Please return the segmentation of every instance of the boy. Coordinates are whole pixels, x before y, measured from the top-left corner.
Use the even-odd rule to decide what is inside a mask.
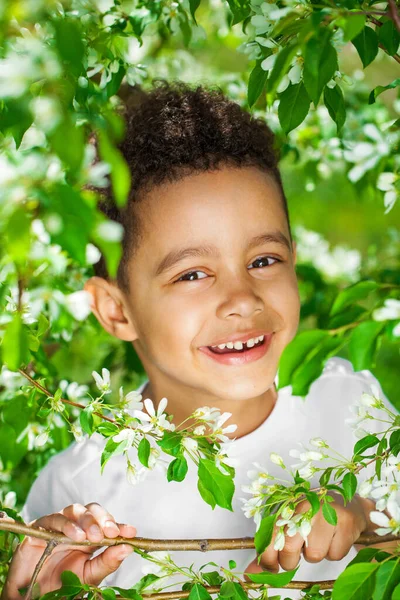
[[[197,492],[195,467],[191,464],[185,482],[167,482],[165,474],[154,470],[134,488],[126,480],[126,463],[122,455],[112,458],[101,476],[99,460],[104,439],[98,433],[52,458],[33,485],[22,513],[24,521],[63,532],[72,538],[99,541],[105,536],[164,538],[213,538],[254,536],[255,524],[240,511],[241,485],[250,483],[247,474],[255,461],[267,467],[271,474],[282,477],[282,470],[268,462],[269,452],[277,451],[289,465],[289,449],[318,435],[347,457],[351,456],[354,440],[351,430],[343,425],[350,404],[377,381],[368,371],[354,374],[350,362],[334,357],[327,362],[324,372],[312,386],[305,402],[291,395],[290,386],[276,392],[277,371],[282,352],[296,334],[299,324],[300,302],[295,271],[297,245],[292,240],[287,205],[278,168],[273,135],[264,122],[253,118],[221,93],[180,83],[161,83],[130,110],[125,141],[120,145],[132,173],[132,187],[127,210],[119,212],[109,199],[101,205],[104,212],[124,225],[123,255],[115,282],[109,280],[103,259],[96,267],[96,275],[84,284],[93,297],[92,310],[103,327],[117,338],[132,342],[149,378],[138,390],[158,406],[162,397],[168,398],[168,412],[177,426],[197,408],[207,405],[232,414],[226,425],[237,424],[231,455],[239,460],[235,481],[234,512],[208,506]],[[263,556],[262,566],[268,570],[294,569],[301,559],[297,580],[335,579],[355,553],[354,542],[362,532],[375,529],[368,516],[375,503],[357,496],[344,508],[337,497],[338,526],[331,526],[317,513],[306,547],[300,534],[287,538],[283,550],[275,551],[272,543]],[[131,587],[143,576],[141,569],[147,562],[127,547],[111,547],[91,560],[94,548],[80,551],[63,545],[48,558],[39,576],[41,594],[60,587],[60,572],[69,568],[87,583]],[[18,588],[28,584],[45,543],[27,537],[14,555],[2,600],[19,599]],[[211,560],[225,567],[232,558],[240,571],[258,572],[254,551],[230,551],[170,553],[178,565],[201,565]],[[284,597],[300,598],[298,590],[284,590]],[[91,527],[97,524],[102,531],[92,532]]]

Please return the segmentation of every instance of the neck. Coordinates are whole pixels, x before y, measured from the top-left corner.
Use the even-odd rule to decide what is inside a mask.
[[[225,400],[212,405],[222,413],[227,411],[233,414],[224,424],[223,427],[233,424],[237,424],[237,428],[234,432],[226,434],[229,439],[238,439],[256,430],[270,415],[274,407],[278,397],[275,382],[273,386],[260,396],[242,402],[228,403]],[[182,399],[172,398],[167,395],[168,401],[166,413],[173,416],[172,422],[177,428],[184,421],[198,408],[204,406],[204,402],[197,402],[194,404],[189,404],[186,398]],[[160,395],[149,380],[142,392],[143,399],[150,398],[153,402],[156,410],[161,399],[165,395]],[[191,424],[189,420],[182,426],[185,427]]]

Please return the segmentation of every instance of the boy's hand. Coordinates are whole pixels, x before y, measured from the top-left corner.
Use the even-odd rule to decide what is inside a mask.
[[[61,587],[61,573],[66,570],[74,572],[84,584],[98,585],[105,577],[118,569],[122,561],[133,551],[133,547],[127,544],[121,544],[109,547],[102,553],[91,560],[91,556],[101,545],[88,547],[84,546],[73,546],[61,544],[54,548],[51,554],[44,563],[37,578],[40,588],[41,595]],[[130,538],[136,537],[136,529],[130,525],[116,523],[113,517],[102,507],[97,503],[90,503],[84,506],[77,503],[71,505],[56,513],[42,517],[28,524],[63,533],[73,540],[80,541],[87,539],[93,542],[100,542],[104,537],[115,538],[119,536]],[[0,600],[22,600],[18,589],[29,585],[36,565],[43,553],[48,542],[34,537],[27,536],[17,548],[13,556],[8,575]],[[97,532],[91,529],[97,526]]]
[[[333,560],[340,560],[345,557],[362,532],[366,530],[372,530],[376,527],[371,522],[368,516],[370,511],[374,509],[375,505],[373,501],[365,499],[356,494],[351,501],[344,507],[343,499],[341,495],[329,490],[329,494],[335,497],[335,501],[330,504],[337,512],[337,526],[328,523],[323,516],[321,508],[311,520],[312,529],[308,537],[307,547],[303,538],[298,532],[292,537],[285,536],[285,547],[279,551],[274,549],[274,543],[279,527],[275,527],[271,543],[261,556],[260,565],[257,564],[257,557],[245,570],[249,573],[258,573],[264,570],[278,573],[279,565],[286,570],[295,569],[299,563],[302,552],[305,560],[312,563],[319,562],[324,559]],[[308,511],[311,507],[310,503],[306,499],[297,506],[296,513],[303,513]],[[245,577],[246,582],[251,580],[246,576]]]

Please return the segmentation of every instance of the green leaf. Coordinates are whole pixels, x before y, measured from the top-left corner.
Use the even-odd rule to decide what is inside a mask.
[[[342,483],[346,498],[349,501],[351,501],[356,491],[357,487],[357,479],[354,473],[349,472],[344,476],[343,481]]]
[[[84,432],[91,436],[94,430],[93,409],[92,405],[88,405],[83,411],[82,409],[79,416],[80,420],[80,424]]]
[[[314,329],[316,330],[308,330],[298,333],[292,341],[285,347],[280,359],[279,368],[278,390],[291,384],[293,376],[296,370],[304,363],[307,358],[315,353],[315,349],[325,340],[331,335],[327,332],[322,330]]]
[[[211,596],[208,591],[207,591],[203,585],[196,583],[195,583],[191,589],[189,596],[189,600],[211,600]]]
[[[176,481],[180,482],[184,480],[188,471],[188,466],[187,461],[184,456],[180,456],[175,459],[169,464],[167,472],[167,481]]]
[[[176,432],[172,432],[165,430],[162,439],[156,442],[164,452],[168,454],[176,457],[179,453],[181,449],[181,444],[183,437],[181,433]]]
[[[219,594],[219,597],[225,599],[225,598],[235,600],[248,600],[248,597],[241,585],[239,583],[231,581],[225,581],[221,586]]]
[[[378,39],[381,44],[385,47],[389,55],[394,56],[392,55],[396,54],[399,47],[400,41],[400,34],[395,25],[392,19],[389,18],[382,26],[378,28]]]
[[[340,291],[336,297],[330,310],[330,317],[340,312],[345,308],[357,301],[367,299],[370,293],[378,289],[379,285],[376,281],[369,280],[358,282]]]
[[[106,93],[108,98],[118,93],[122,80],[126,73],[126,69],[123,64],[121,64],[118,71],[112,75],[110,82],[106,85]]]
[[[362,62],[364,68],[370,64],[375,58],[378,52],[378,37],[374,30],[371,27],[365,26],[361,32],[357,36],[352,39],[352,43],[356,48]]]
[[[345,122],[346,118],[346,111],[344,101],[343,93],[339,85],[337,84],[332,88],[325,86],[324,91],[324,102],[330,116],[337,126],[337,134],[339,135],[342,128]]]
[[[353,329],[350,338],[348,346],[350,360],[353,365],[354,371],[358,371],[368,369],[375,366],[375,361],[374,357],[379,345],[378,343],[380,337],[383,333],[385,326],[384,322],[370,320],[362,323]]]
[[[6,248],[9,260],[21,265],[25,265],[30,250],[31,242],[30,235],[31,221],[24,206],[20,206],[14,210],[8,218],[7,225],[4,232],[4,236]]]
[[[371,561],[376,555],[380,550],[377,548],[372,548],[368,547],[360,550],[352,560],[348,563],[347,568],[354,564],[361,563],[366,563]]]
[[[304,70],[303,75],[305,88],[315,107],[317,106],[323,89],[327,83],[331,80],[336,70],[338,70],[338,64],[337,53],[330,40],[332,34],[329,29],[319,29],[319,34],[310,38],[307,42],[304,53]]]
[[[105,437],[109,437],[117,434],[119,430],[118,428],[119,427],[114,424],[106,421],[102,421],[96,428],[96,432],[104,436]]]
[[[400,600],[400,584],[398,585],[397,585],[393,592],[391,599],[392,600]]]
[[[101,593],[103,600],[116,600],[116,596],[115,591],[111,588],[102,588],[101,591]]]
[[[337,515],[335,510],[330,504],[326,503],[325,502],[322,506],[322,512],[324,517],[326,521],[332,525],[337,525]]]
[[[278,108],[278,115],[281,126],[284,132],[287,134],[298,126],[304,120],[308,113],[310,105],[310,100],[305,87],[301,81],[300,83],[288,86],[280,95],[280,100]]]
[[[298,49],[298,44],[293,42],[285,46],[278,54],[273,67],[269,75],[267,82],[267,98],[269,106],[271,106],[275,98],[277,88],[282,78],[287,72],[290,66],[292,60]]]
[[[197,483],[198,490],[203,500],[208,504],[214,509],[216,505],[216,502],[214,497],[212,493],[208,490],[200,479],[198,479],[198,485]]]
[[[113,589],[124,598],[129,598],[133,600],[143,600],[142,596],[139,594],[137,590],[133,588],[127,589],[119,587],[113,586]]]
[[[194,22],[197,26],[197,22],[195,16],[196,11],[198,8],[200,4],[200,0],[189,0],[190,12]]]
[[[251,13],[250,4],[248,0],[228,0],[228,4],[232,14],[233,18],[230,22],[230,27],[242,21]]]
[[[332,600],[365,600],[371,597],[374,588],[376,571],[379,565],[368,563],[359,563],[346,568],[339,576],[336,580],[332,592]]]
[[[250,108],[255,104],[261,94],[266,82],[268,75],[268,71],[263,70],[260,65],[261,61],[258,61],[256,65],[250,74],[248,84],[247,99],[249,107]]]
[[[389,84],[385,86],[378,86],[373,89],[370,94],[368,102],[369,104],[373,104],[378,96],[383,92],[389,89],[392,89],[396,87],[400,86],[400,78],[397,78]]]
[[[55,20],[53,23],[55,30],[55,40],[57,49],[60,56],[63,60],[69,63],[72,71],[75,75],[79,75],[83,69],[82,64],[82,60],[84,56],[84,48],[82,31],[78,20],[73,20],[64,18]]]
[[[198,476],[204,486],[212,495],[217,505],[228,510],[233,511],[232,506],[232,499],[234,491],[234,484],[231,477],[223,474],[220,471],[213,461],[208,459],[199,459]]]
[[[337,348],[341,347],[343,343],[340,337],[328,335],[328,337],[315,349],[306,362],[297,369],[292,380],[292,394],[304,397],[308,394],[310,386],[321,374],[328,358],[336,353]]]
[[[363,30],[366,20],[366,15],[362,14],[352,13],[350,10],[347,15],[336,19],[336,24],[343,29],[343,40],[346,42],[350,41]]]
[[[389,600],[392,598],[392,594],[400,580],[400,562],[399,558],[387,561],[380,565],[376,573],[376,582],[372,600]]]
[[[71,118],[67,117],[48,136],[52,150],[55,152],[66,167],[73,175],[80,169],[84,157],[85,145],[84,132],[83,127],[76,125]]]
[[[145,438],[143,438],[139,444],[138,449],[138,456],[139,460],[144,466],[148,468],[148,462],[150,454],[150,445],[149,441]]]
[[[128,445],[128,440],[123,440],[117,443],[112,440],[114,439],[109,439],[106,444],[103,450],[101,457],[101,474],[102,474],[105,466],[109,459],[113,456],[117,455],[122,454]]]
[[[317,493],[313,492],[306,492],[305,494],[306,498],[309,502],[311,504],[312,510],[312,516],[313,516],[318,513],[321,507],[320,501]]]
[[[368,435],[358,441],[354,446],[353,453],[356,454],[363,454],[366,449],[373,447],[379,443],[379,439],[374,435]]]
[[[275,523],[277,519],[277,514],[272,514],[262,518],[260,525],[255,535],[255,547],[258,554],[262,554],[267,547],[271,542],[273,534],[274,528]]]
[[[255,583],[260,583],[267,584],[273,587],[279,588],[285,586],[292,581],[299,567],[285,572],[275,574],[266,572],[260,573],[245,573],[250,580]]]
[[[124,207],[126,204],[131,185],[131,180],[129,168],[120,150],[114,147],[104,131],[99,131],[98,134],[100,155],[103,160],[110,165],[111,169],[111,174],[110,174],[114,198],[118,207]]]
[[[17,371],[22,366],[28,363],[30,359],[28,333],[27,326],[22,322],[21,312],[16,312],[11,321],[6,326],[1,348],[2,350],[2,360],[6,365],[10,371]]]

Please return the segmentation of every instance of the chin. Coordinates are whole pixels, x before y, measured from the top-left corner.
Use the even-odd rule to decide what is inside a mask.
[[[262,381],[258,380],[256,384],[249,378],[244,378],[236,380],[232,380],[228,383],[222,386],[220,385],[215,389],[214,393],[222,400],[237,402],[249,400],[260,396],[264,394],[274,386],[274,378],[266,378]]]

